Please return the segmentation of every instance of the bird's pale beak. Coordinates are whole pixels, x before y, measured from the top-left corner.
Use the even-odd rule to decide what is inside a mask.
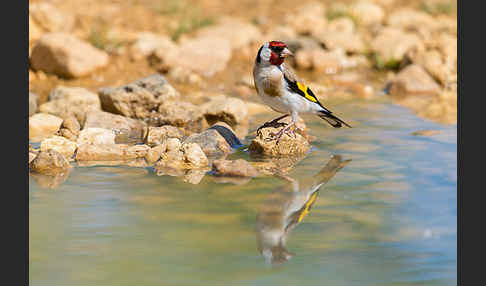
[[[280,55],[281,55],[281,57],[285,58],[289,56],[294,56],[294,55],[287,47],[283,49]]]

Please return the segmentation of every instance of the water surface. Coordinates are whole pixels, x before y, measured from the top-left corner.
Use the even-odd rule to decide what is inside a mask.
[[[29,269],[31,285],[302,285],[457,285],[457,249],[457,195],[456,126],[445,126],[417,117],[411,111],[384,98],[371,101],[330,102],[329,108],[356,128],[335,130],[330,128],[319,118],[305,117],[310,133],[317,138],[309,155],[297,164],[289,176],[299,181],[311,178],[329,162],[333,155],[352,160],[334,175],[319,191],[307,215],[288,232],[285,248],[294,256],[279,264],[268,263],[258,248],[257,213],[276,206],[272,196],[282,196],[291,183],[285,179],[274,177],[256,178],[244,184],[219,183],[207,174],[198,185],[186,183],[179,177],[157,176],[148,168],[98,166],[94,167],[76,167],[61,185],[53,189],[44,188],[30,175],[29,193],[30,245]],[[412,132],[425,129],[440,130],[439,134],[428,136],[413,136]],[[232,155],[249,159],[248,154]],[[270,119],[269,115],[258,120]]]

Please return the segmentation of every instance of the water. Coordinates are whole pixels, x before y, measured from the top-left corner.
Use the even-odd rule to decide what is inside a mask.
[[[284,247],[292,256],[285,263],[269,264],[259,250],[257,226],[274,223],[278,218],[257,222],[257,214],[272,213],[272,208],[284,209],[300,205],[295,194],[288,191],[294,184],[281,178],[272,177],[256,178],[245,184],[218,183],[212,176],[205,176],[198,185],[184,183],[181,178],[155,175],[150,169],[130,167],[78,167],[71,172],[64,183],[54,189],[42,188],[34,177],[30,176],[30,251],[29,268],[31,285],[348,285],[457,285],[457,279],[457,207],[456,126],[445,126],[416,117],[410,110],[393,104],[386,99],[369,102],[355,100],[331,105],[356,128],[336,130],[329,129],[319,118],[305,117],[311,134],[317,137],[311,153],[297,165],[289,175],[300,183],[313,178],[335,154],[352,160],[334,175],[318,192],[308,214],[288,231]],[[425,129],[439,130],[440,134],[429,136],[413,136],[412,132]],[[274,233],[266,233],[278,237],[282,233],[276,225]],[[246,154],[237,154],[233,156],[249,158]]]

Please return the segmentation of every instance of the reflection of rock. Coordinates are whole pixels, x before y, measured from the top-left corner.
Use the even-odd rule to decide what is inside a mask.
[[[41,188],[52,189],[59,187],[63,182],[65,182],[69,175],[71,171],[71,169],[67,169],[65,170],[52,175],[48,175],[37,173],[32,172],[30,173],[29,174]]]
[[[227,184],[242,185],[246,184],[250,182],[252,178],[250,177],[237,177],[219,176],[212,176],[211,175],[210,180],[216,183],[223,184]]]
[[[256,177],[258,174],[257,170],[247,161],[242,159],[236,160],[217,160],[213,161],[213,169],[214,173],[218,176],[241,177]]]
[[[161,74],[154,74],[117,88],[103,88],[99,90],[100,98],[103,110],[114,113],[133,118],[144,119],[148,118],[153,111],[157,110],[160,104],[166,101],[178,98],[179,94],[167,81]]]
[[[261,174],[266,175],[277,175],[282,174],[284,175],[289,173],[294,167],[297,163],[304,159],[305,155],[298,156],[289,156],[277,158],[267,158],[263,160],[255,161],[251,162],[252,166]]]
[[[140,167],[148,167],[152,164],[147,163],[147,161],[143,158],[135,158],[137,159],[119,160],[108,160],[96,161],[98,160],[92,161],[77,161],[77,165],[80,167],[84,167],[103,166],[119,166]]]
[[[343,161],[341,157],[337,155],[332,158],[320,172],[311,177],[297,179],[287,178],[289,182],[273,191],[266,199],[259,209],[256,220],[257,237],[258,249],[268,263],[276,264],[286,262],[294,255],[287,250],[285,245],[289,234],[298,224],[302,222],[311,209],[317,198],[318,192],[321,186],[325,184],[343,167],[351,160]]]
[[[271,127],[261,128],[261,135],[257,135],[250,145],[249,150],[251,155],[262,155],[274,157],[293,155],[301,155],[307,153],[310,147],[305,131],[305,126],[298,122],[296,126],[300,128],[295,130],[295,139],[293,135],[283,134],[277,145],[277,140],[274,140],[272,134],[275,134],[284,128],[283,126],[278,128]],[[280,122],[289,122],[289,117],[281,120]],[[301,128],[304,128],[302,131]]]
[[[30,164],[30,169],[34,172],[41,173],[47,175],[53,175],[58,173],[63,172],[70,168],[70,164],[63,155],[56,151],[51,149],[45,151],[41,151],[36,157]]]

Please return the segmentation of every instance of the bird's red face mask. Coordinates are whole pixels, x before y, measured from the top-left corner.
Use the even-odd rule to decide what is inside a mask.
[[[287,56],[291,56],[294,55],[290,51],[285,43],[277,41],[272,41],[270,42],[269,43],[269,48],[271,51],[270,59],[269,60],[271,64],[276,65],[281,65],[284,61],[284,60]]]

